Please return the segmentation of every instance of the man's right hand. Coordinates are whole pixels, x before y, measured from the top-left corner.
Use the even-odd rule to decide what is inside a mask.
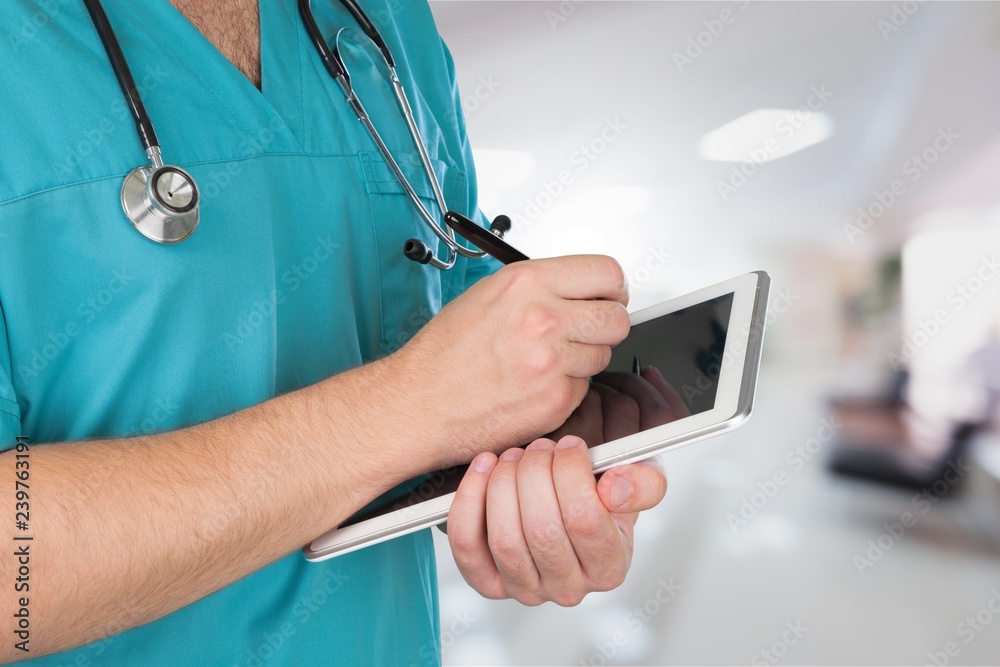
[[[423,400],[414,401],[412,407],[423,412],[416,421],[439,425],[422,453],[429,469],[467,462],[476,454],[487,450],[495,452],[528,442],[561,426],[587,394],[590,377],[602,371],[610,361],[611,349],[629,334],[627,281],[621,267],[611,256],[579,255],[528,261],[510,265],[477,283],[445,308],[393,357],[402,382],[420,389]]]

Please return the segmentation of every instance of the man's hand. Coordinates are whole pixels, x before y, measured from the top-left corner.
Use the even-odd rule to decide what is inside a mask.
[[[409,387],[407,407],[414,409],[401,421],[429,424],[432,428],[417,446],[410,445],[408,456],[430,470],[467,462],[481,451],[498,452],[530,441],[561,426],[588,392],[589,378],[605,369],[611,358],[611,348],[625,338],[630,329],[627,282],[621,267],[611,256],[582,255],[518,262],[484,278],[448,305],[390,359],[399,386]]]
[[[667,481],[661,470],[646,462],[610,469],[597,480],[593,474],[586,443],[576,436],[565,436],[558,443],[546,438],[536,440],[524,450],[517,448],[505,451],[499,458],[488,452],[476,457],[460,485],[449,514],[448,536],[456,562],[466,581],[483,596],[493,599],[513,598],[529,606],[551,601],[566,607],[576,605],[591,591],[608,591],[622,584],[631,562],[634,526],[639,512],[655,506],[665,495]]]

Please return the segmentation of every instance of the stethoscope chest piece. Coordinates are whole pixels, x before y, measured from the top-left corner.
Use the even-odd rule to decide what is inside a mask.
[[[197,227],[200,219],[199,192],[194,180],[186,171],[174,166],[160,166],[144,165],[130,172],[123,183],[121,199],[125,214],[137,230],[147,238],[159,243],[169,244],[181,242],[190,237]]]

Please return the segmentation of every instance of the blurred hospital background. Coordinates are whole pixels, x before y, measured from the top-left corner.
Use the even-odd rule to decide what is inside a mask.
[[[445,664],[996,664],[1000,659],[1000,447],[995,418],[1000,370],[1000,4],[989,2],[511,2],[437,0],[431,5],[454,56],[487,215],[507,213],[515,220],[510,240],[532,257],[588,251],[612,254],[627,268],[636,308],[755,269],[767,269],[775,283],[754,419],[737,431],[663,456],[671,485],[664,503],[639,521],[633,567],[621,590],[591,596],[575,609],[482,600],[462,582],[442,535],[438,547]]]

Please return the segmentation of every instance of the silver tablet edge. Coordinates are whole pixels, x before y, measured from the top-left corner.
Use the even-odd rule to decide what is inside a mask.
[[[642,448],[631,450],[627,454],[594,462],[594,474],[601,473],[613,467],[643,460],[659,453],[682,446],[686,446],[737,428],[751,417],[763,346],[763,342],[771,280],[769,274],[763,271],[754,271],[758,278],[745,357],[743,377],[736,411],[731,417],[698,430],[679,435]]]
[[[762,354],[770,291],[771,281],[769,274],[764,271],[754,271],[758,278],[758,283],[750,333],[744,369],[744,375],[740,399],[736,416],[749,417],[752,411]]]
[[[448,508],[409,523],[393,526],[374,533],[369,534],[319,550],[312,550],[312,542],[301,550],[306,561],[317,562],[342,555],[370,546],[441,524],[447,522]]]

